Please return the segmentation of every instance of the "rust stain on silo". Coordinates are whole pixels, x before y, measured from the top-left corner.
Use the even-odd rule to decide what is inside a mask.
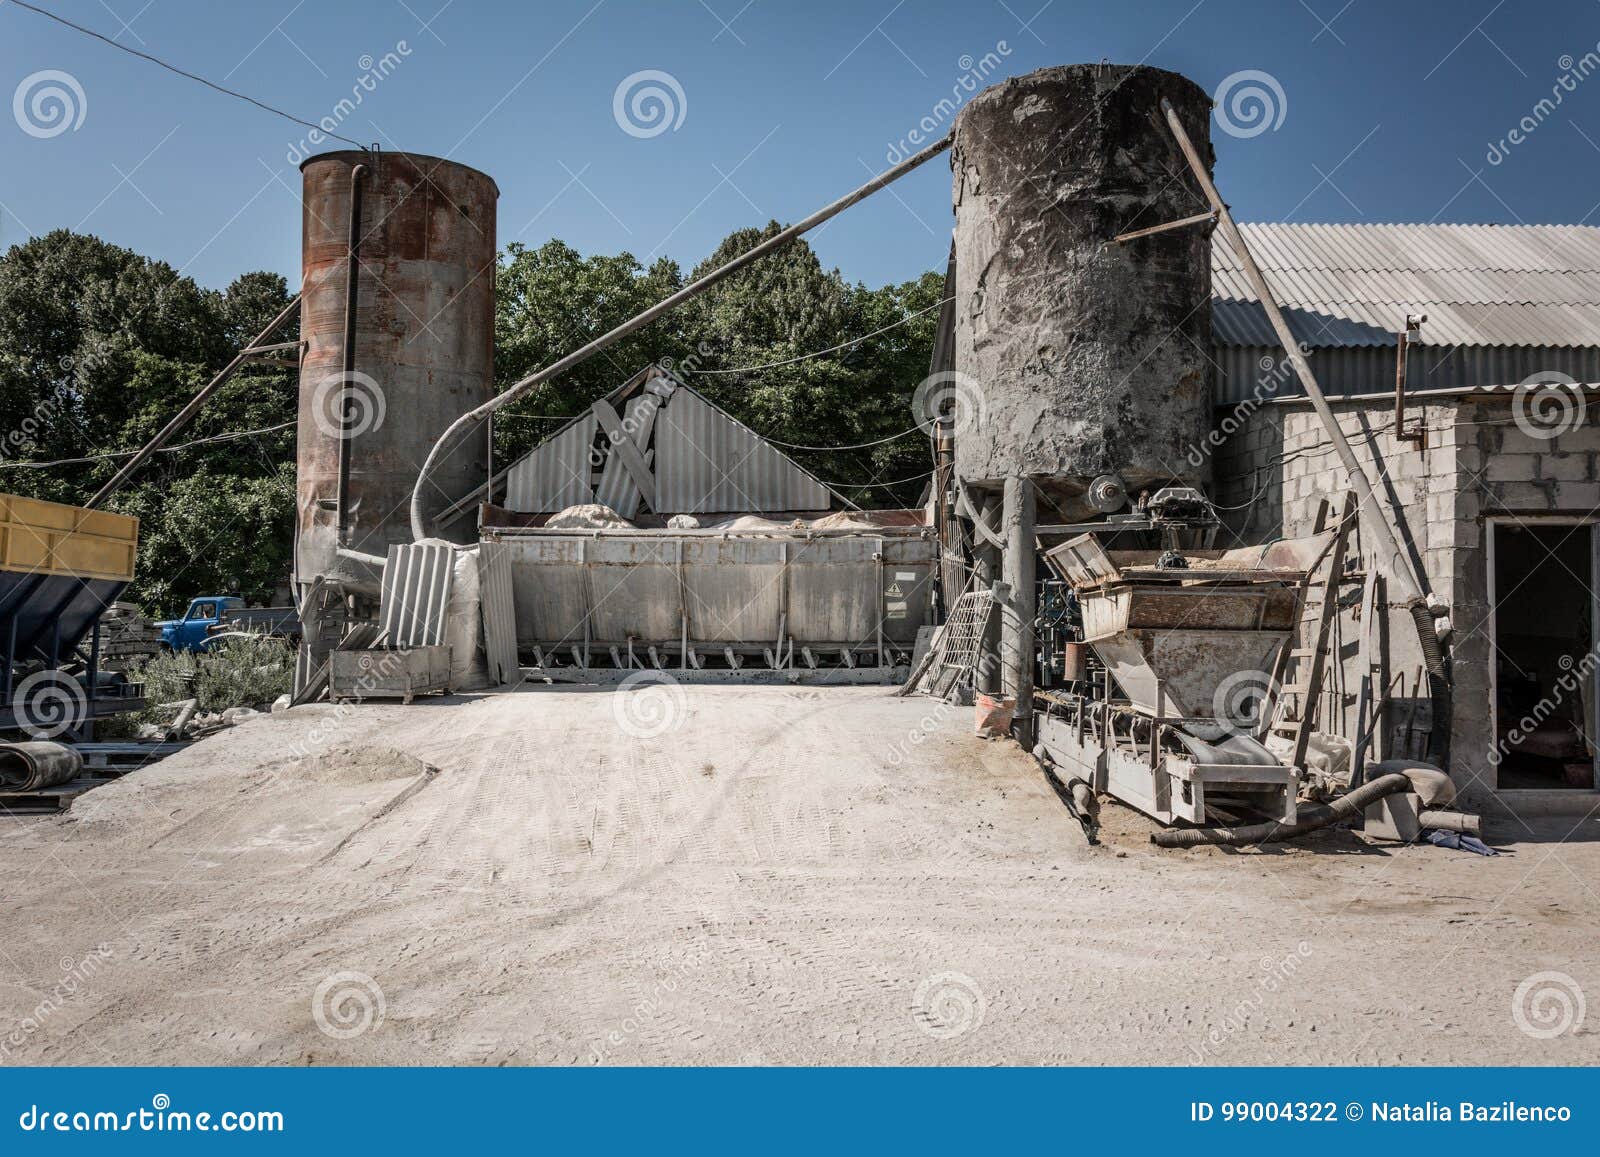
[[[297,575],[304,580],[329,570],[336,541],[348,232],[352,169],[364,164],[355,347],[346,546],[382,556],[390,543],[410,542],[407,506],[422,460],[453,419],[490,398],[493,385],[494,279],[497,187],[489,176],[460,164],[419,154],[343,151],[312,157],[303,164],[303,276],[302,335],[307,344],[300,377]],[[426,499],[430,517],[483,483],[489,474],[488,429],[465,441],[432,475],[435,486]],[[438,533],[471,542],[475,530],[470,515]]]

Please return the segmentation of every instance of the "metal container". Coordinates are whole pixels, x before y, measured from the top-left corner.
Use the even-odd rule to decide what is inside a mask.
[[[1210,427],[1210,229],[1201,224],[1118,243],[1117,234],[1195,215],[1196,203],[1186,181],[1169,177],[1183,167],[1159,118],[1160,99],[1168,98],[1208,162],[1208,94],[1183,76],[1149,67],[1096,64],[1049,68],[1007,81],[976,96],[957,117],[953,155],[956,265],[957,471],[970,482],[992,485],[1010,475],[1033,475],[1066,520],[1089,519],[1104,509],[1087,500],[1088,485],[1100,475],[1119,475],[1128,494],[1170,483],[1198,485],[1207,481],[1209,458],[1200,451]]]
[[[1047,559],[1073,586],[1082,614],[1084,638],[1137,709],[1150,716],[1208,720],[1234,709],[1225,688],[1243,680],[1260,689],[1267,688],[1279,649],[1288,644],[1299,620],[1305,569],[1294,569],[1313,541],[1279,542],[1275,554],[1261,548],[1188,552],[1187,566],[1177,569],[1161,568],[1156,552],[1105,552],[1094,535],[1081,535],[1046,552]]]
[[[743,654],[811,647],[816,653],[881,653],[887,665],[913,648],[919,627],[928,622],[936,544],[926,530],[885,528],[881,531],[740,534],[715,531],[494,531],[490,540],[501,544],[511,570],[518,649],[564,655],[606,653],[613,647],[639,658],[654,647],[658,655],[684,656],[684,646],[718,655],[724,647]]]
[[[298,521],[295,576],[302,582],[333,572],[336,545],[382,557],[390,544],[410,542],[409,500],[421,461],[453,419],[490,398],[493,380],[494,275],[496,258],[496,185],[488,175],[452,162],[415,154],[346,152],[323,154],[303,163],[303,292],[301,336],[307,344],[301,367],[298,436]],[[427,506],[433,515],[487,481],[489,466],[488,425],[462,442],[433,475]],[[471,543],[477,530],[469,516],[436,529],[442,537]],[[347,293],[353,223],[358,253],[355,295]]]
[[[449,686],[451,670],[451,648],[447,645],[357,650],[337,650],[330,653],[329,696],[335,702],[375,699],[399,699],[408,704],[418,695],[446,691]]]

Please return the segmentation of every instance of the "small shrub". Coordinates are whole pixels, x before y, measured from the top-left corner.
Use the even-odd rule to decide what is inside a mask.
[[[198,712],[216,712],[241,705],[266,710],[276,698],[291,691],[295,651],[283,640],[267,636],[243,635],[219,639],[205,652],[173,652],[154,656],[139,669],[128,672],[130,678],[144,683],[146,706],[139,711],[124,714],[97,725],[97,733],[103,737],[133,736],[144,723],[170,724],[174,710],[160,706],[196,697]]]

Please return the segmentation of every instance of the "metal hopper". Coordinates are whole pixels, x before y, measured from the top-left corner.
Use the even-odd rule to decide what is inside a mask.
[[[1268,548],[1186,552],[1183,567],[1162,567],[1156,551],[1105,552],[1093,535],[1081,535],[1049,551],[1047,557],[1074,588],[1082,613],[1085,637],[1135,707],[1152,716],[1206,721],[1226,712],[1217,692],[1238,672],[1260,672],[1263,687],[1277,652],[1296,628],[1305,569],[1296,544],[1280,543]]]
[[[1240,689],[1257,698],[1268,689],[1275,658],[1297,627],[1304,579],[1318,558],[1322,537],[1230,551],[1187,551],[1180,557],[1153,551],[1106,552],[1093,535],[1082,535],[1046,552],[1050,564],[1074,589],[1082,617],[1083,635],[1116,684],[1044,693],[1038,736],[1046,755],[1064,771],[1166,823],[1204,822],[1210,805],[1246,806],[1293,823],[1300,772],[1282,763],[1253,736],[1254,719],[1240,719]]]

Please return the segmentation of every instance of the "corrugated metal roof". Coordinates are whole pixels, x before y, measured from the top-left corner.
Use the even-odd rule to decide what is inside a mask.
[[[592,411],[577,418],[511,466],[507,476],[506,506],[511,510],[525,511],[558,510],[593,501],[591,450],[594,444],[598,421]]]
[[[1296,337],[1315,347],[1392,346],[1408,312],[1428,314],[1419,341],[1432,346],[1600,347],[1600,227],[1558,225],[1359,224],[1349,225],[1246,224],[1240,226]],[[1220,346],[1276,346],[1276,338],[1230,247],[1216,234],[1212,246],[1214,343]]]
[[[704,513],[757,513],[824,510],[845,506],[842,498],[758,434],[659,367],[651,365],[606,397],[611,406],[626,405],[629,416],[625,426],[649,467],[656,490],[654,512],[661,515]],[[526,513],[555,512],[577,504],[601,501],[631,519],[641,499],[614,452],[608,456],[597,486],[591,456],[599,421],[593,411],[575,420],[520,459],[508,471],[506,507]]]
[[[762,438],[689,389],[677,390],[657,421],[655,472],[659,513],[722,513],[821,510],[831,507],[833,496],[829,489]]]

